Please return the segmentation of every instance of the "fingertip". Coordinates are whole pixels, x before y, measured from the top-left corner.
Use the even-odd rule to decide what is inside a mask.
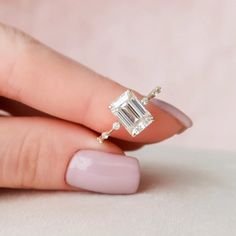
[[[144,144],[149,143],[159,142],[168,138],[172,137],[173,135],[183,133],[184,131],[192,126],[192,122],[190,118],[183,112],[176,107],[166,102],[156,99],[152,99],[150,103],[145,107],[151,114],[154,118],[154,121],[144,129],[141,133],[134,137],[133,137],[126,131],[124,127],[114,133],[113,137],[131,142]],[[139,94],[136,95],[140,98],[144,97]]]
[[[67,169],[66,176],[66,182],[70,185],[74,187],[85,189],[91,191],[108,194],[132,194],[136,192],[138,188],[140,181],[140,169],[138,160],[135,158],[129,157],[122,155],[115,154],[92,150],[80,150],[71,159]]]

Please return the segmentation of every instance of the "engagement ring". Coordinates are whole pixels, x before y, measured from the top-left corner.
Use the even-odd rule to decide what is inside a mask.
[[[112,113],[118,118],[118,121],[114,122],[111,129],[102,133],[97,139],[98,143],[103,143],[106,138],[107,140],[113,131],[120,129],[122,124],[132,137],[134,137],[138,135],[154,121],[154,118],[151,113],[147,110],[145,106],[149,103],[150,100],[156,97],[161,91],[161,87],[157,87],[151,91],[148,95],[144,97],[140,100],[136,97],[133,91],[129,90],[126,91],[110,104],[109,108]]]

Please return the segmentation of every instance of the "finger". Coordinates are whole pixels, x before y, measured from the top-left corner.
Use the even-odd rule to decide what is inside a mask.
[[[39,116],[50,117],[48,114],[41,112],[26,105],[16,101],[2,97],[0,97],[0,108],[10,114],[14,116]],[[123,150],[126,151],[130,151],[140,149],[143,145],[139,143],[131,142],[124,141],[119,139],[111,138],[110,140],[117,145]],[[1,112],[0,114],[1,116]]]
[[[26,105],[20,102],[18,102],[14,100],[3,97],[0,96],[0,108],[8,112],[14,116],[39,116],[50,117],[50,115],[46,113],[44,113],[40,111]]]
[[[140,143],[136,142],[133,142],[125,141],[121,139],[114,138],[110,138],[110,141],[114,143],[119,146],[122,150],[127,151],[132,151],[137,150],[143,147],[145,144]]]
[[[39,116],[50,117],[48,114],[41,112],[26,105],[16,101],[2,97],[0,97],[0,108],[8,114],[10,114],[14,116]],[[139,143],[131,142],[124,141],[119,139],[111,138],[110,140],[117,145],[123,150],[126,151],[130,151],[140,149],[143,145]],[[1,112],[0,114],[1,116]]]
[[[112,122],[116,120],[107,108],[111,101],[113,100],[126,90],[126,88],[112,81],[97,74],[85,67],[61,55],[26,36],[20,35],[11,30],[1,30],[0,33],[3,42],[0,47],[0,58],[4,63],[0,65],[0,87],[3,96],[17,100],[39,110],[60,118],[82,124],[96,131],[100,132],[110,129]],[[123,129],[113,133],[114,137],[137,142],[151,142],[160,141],[171,136],[188,127],[184,123],[171,113],[157,106],[150,104],[149,108],[153,115],[158,117],[157,121],[152,123],[152,128],[147,129],[134,139]]]
[[[50,189],[75,190],[85,189],[98,192],[114,194],[127,194],[136,192],[139,184],[140,175],[138,162],[135,158],[125,157],[121,149],[108,141],[103,145],[99,145],[95,139],[95,134],[91,131],[83,127],[60,120],[46,118],[30,117],[0,117],[0,187],[17,188]]]

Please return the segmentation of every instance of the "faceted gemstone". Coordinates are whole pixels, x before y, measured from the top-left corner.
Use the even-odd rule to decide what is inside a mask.
[[[103,132],[101,136],[103,139],[108,139],[109,136],[107,132]]]
[[[158,95],[161,91],[161,87],[157,86],[159,87],[157,87],[153,90],[153,94],[155,97],[158,96]]]
[[[141,132],[149,125],[153,122],[154,118],[153,117],[150,113],[142,104],[137,98],[132,91],[128,90],[125,92],[119,97],[114,101],[113,101],[109,107],[111,111],[114,115],[118,117],[119,121],[133,137],[137,135]]]
[[[145,97],[141,100],[141,102],[143,105],[147,105],[149,100],[147,99],[149,98]]]
[[[120,123],[118,122],[114,122],[116,123],[113,123],[112,127],[114,130],[118,130],[120,127]]]

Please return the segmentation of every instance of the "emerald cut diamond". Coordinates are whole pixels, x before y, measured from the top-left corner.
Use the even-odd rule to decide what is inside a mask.
[[[128,90],[125,92],[119,97],[114,101],[113,101],[109,107],[111,111],[114,115],[118,117],[119,121],[133,137],[137,135],[142,132],[145,128],[151,124],[154,120],[153,116],[151,114],[143,105],[137,98],[131,90]]]

